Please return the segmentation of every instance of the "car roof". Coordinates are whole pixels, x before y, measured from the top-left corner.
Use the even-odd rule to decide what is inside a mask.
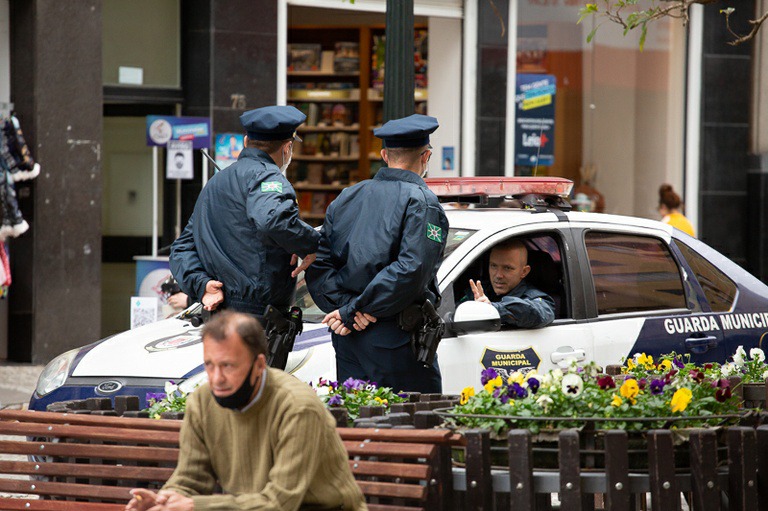
[[[638,227],[658,230],[662,234],[671,235],[674,227],[658,221],[643,218],[599,213],[590,213],[569,211],[557,214],[550,211],[538,212],[531,210],[504,208],[490,208],[462,209],[447,207],[446,212],[451,227],[458,229],[488,230],[497,231],[507,228],[523,225],[551,223],[556,223],[560,221],[560,216],[565,215],[569,222],[584,224],[599,224],[603,226],[632,227]]]

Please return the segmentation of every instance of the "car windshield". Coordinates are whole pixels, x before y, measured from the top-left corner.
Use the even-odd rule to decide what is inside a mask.
[[[308,291],[305,279],[301,278],[297,283],[296,294],[294,304],[302,309],[304,322],[317,323],[321,322],[325,314],[314,302]],[[441,263],[463,243],[478,231],[469,229],[459,229],[449,228],[447,242],[442,258]]]

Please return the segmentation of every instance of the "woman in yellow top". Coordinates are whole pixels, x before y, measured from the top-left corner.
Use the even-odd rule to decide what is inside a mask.
[[[669,224],[678,229],[692,236],[696,236],[693,227],[689,220],[680,212],[681,200],[679,196],[673,189],[671,185],[667,184],[662,184],[659,190],[659,203],[658,210],[662,217],[662,222]]]

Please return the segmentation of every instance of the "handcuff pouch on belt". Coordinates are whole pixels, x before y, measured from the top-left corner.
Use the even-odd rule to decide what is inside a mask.
[[[434,306],[430,300],[426,300],[423,305],[410,305],[398,315],[398,324],[401,329],[411,334],[411,346],[419,362],[426,366],[431,366],[434,361],[437,348],[445,332],[445,323],[439,316]]]
[[[292,307],[287,316],[274,307],[269,305],[266,310],[264,316],[265,331],[268,343],[267,358],[268,366],[284,370],[287,363],[287,359],[294,346],[295,338],[301,333],[303,328],[302,317],[302,310],[298,307]]]

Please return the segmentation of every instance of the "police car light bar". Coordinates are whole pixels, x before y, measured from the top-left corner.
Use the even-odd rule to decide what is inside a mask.
[[[459,198],[470,197],[509,197],[529,195],[568,197],[573,186],[573,181],[558,177],[464,177],[462,178],[427,178],[425,181],[430,190],[439,197],[455,197]]]

